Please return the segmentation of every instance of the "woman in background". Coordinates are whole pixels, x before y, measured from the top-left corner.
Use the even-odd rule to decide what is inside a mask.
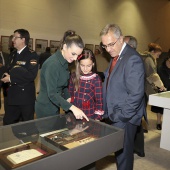
[[[158,91],[163,92],[161,91],[166,91],[166,88],[165,88],[163,83],[160,77],[157,72],[157,63],[156,59],[161,55],[162,51],[162,49],[158,44],[154,43],[150,43],[148,46],[148,51],[146,56],[144,60],[146,75],[146,81],[145,86],[146,84],[145,90],[147,98],[147,102],[150,94],[154,94],[158,92]],[[163,112],[163,109],[159,107],[155,106],[151,106],[151,111],[157,113],[157,123],[156,127],[159,131],[160,130],[162,129],[161,124],[161,116]]]

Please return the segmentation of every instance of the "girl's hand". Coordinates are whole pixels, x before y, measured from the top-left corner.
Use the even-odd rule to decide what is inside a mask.
[[[68,98],[67,101],[68,102],[70,103],[71,102],[71,98]]]

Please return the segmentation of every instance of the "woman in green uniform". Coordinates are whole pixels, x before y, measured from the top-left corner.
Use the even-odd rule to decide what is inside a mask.
[[[77,119],[81,119],[85,118],[87,121],[88,119],[86,116],[83,111],[78,108],[70,103],[71,100],[70,95],[68,91],[68,82],[69,76],[68,63],[72,63],[75,60],[77,60],[77,57],[81,54],[84,47],[84,44],[80,36],[74,33],[76,32],[70,30],[66,31],[61,42],[60,49],[55,53],[51,56],[43,63],[40,75],[40,90],[35,105],[35,110],[37,118],[45,117],[54,115],[59,114],[60,107],[64,110],[66,111],[71,110]]]

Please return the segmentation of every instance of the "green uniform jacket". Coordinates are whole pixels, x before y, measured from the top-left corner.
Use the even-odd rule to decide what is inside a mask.
[[[68,63],[63,57],[60,50],[58,50],[58,51],[48,58],[44,63],[41,70],[40,77],[40,91],[35,104],[35,109],[37,117],[37,118],[55,115],[59,113],[59,109],[60,107],[66,111],[73,105],[65,100],[71,97],[68,91],[68,84],[69,74],[68,67]]]

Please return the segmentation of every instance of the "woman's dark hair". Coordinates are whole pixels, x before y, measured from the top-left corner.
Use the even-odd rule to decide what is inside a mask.
[[[13,32],[16,33],[16,32],[20,34],[20,38],[25,38],[25,45],[28,45],[29,44],[30,36],[29,32],[27,30],[23,29],[18,29]]]
[[[84,48],[84,44],[82,39],[79,35],[75,34],[75,31],[71,30],[69,30],[65,32],[63,37],[61,41],[60,42],[60,49],[62,50],[63,49],[63,45],[65,44],[68,46],[66,47],[70,47],[73,43],[74,44],[80,48],[84,49],[82,48]]]

